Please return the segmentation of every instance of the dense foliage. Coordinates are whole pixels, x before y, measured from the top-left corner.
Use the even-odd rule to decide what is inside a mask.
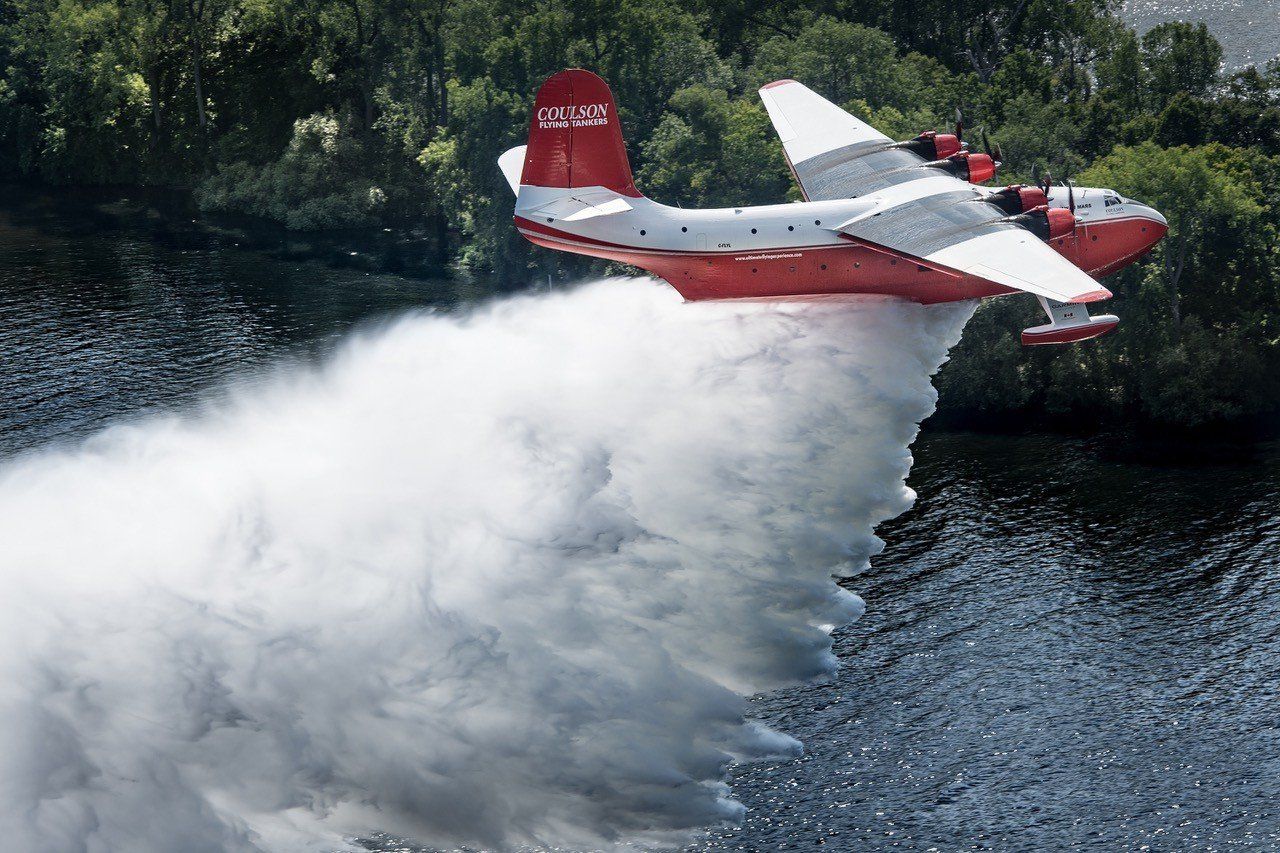
[[[0,6],[0,171],[62,183],[120,183],[190,187],[205,210],[254,214],[300,229],[402,225],[427,228],[442,262],[517,278],[586,271],[588,261],[529,248],[510,228],[510,195],[494,163],[501,151],[523,141],[532,94],[543,78],[565,66],[591,67],[614,85],[640,189],[660,201],[688,206],[761,203],[797,196],[755,89],[776,77],[796,77],[895,136],[946,126],[957,103],[989,130],[1006,152],[1005,176],[1026,177],[1037,163],[1151,203],[1169,215],[1173,231],[1151,259],[1110,281],[1123,331],[1087,346],[1023,351],[1015,332],[1039,318],[1032,300],[996,300],[985,305],[940,380],[944,411],[997,423],[1025,422],[1028,412],[1095,421],[1122,419],[1185,427],[1264,415],[1280,408],[1277,310],[1280,306],[1280,250],[1269,191],[1280,169],[1280,69],[1221,74],[1221,48],[1203,26],[1167,23],[1139,38],[1115,17],[1116,0],[832,0],[798,5],[770,0],[542,0],[533,4],[494,0],[9,0]]]

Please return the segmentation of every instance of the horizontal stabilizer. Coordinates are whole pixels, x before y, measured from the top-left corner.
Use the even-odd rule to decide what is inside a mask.
[[[527,218],[547,217],[570,222],[629,211],[633,209],[625,197],[614,191],[597,187],[578,191],[562,192],[557,197],[547,198],[548,192],[547,188],[526,188],[518,197],[516,213]]]
[[[518,146],[504,152],[498,159],[499,166],[513,193],[519,195],[520,182],[527,146]]]

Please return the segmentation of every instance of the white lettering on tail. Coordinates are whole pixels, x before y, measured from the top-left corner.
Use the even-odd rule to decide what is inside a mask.
[[[574,127],[600,126],[609,123],[607,103],[594,103],[594,104],[541,107],[537,110],[536,117],[540,129],[560,129]]]

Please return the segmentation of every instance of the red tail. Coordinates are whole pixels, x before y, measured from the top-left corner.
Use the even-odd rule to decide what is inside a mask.
[[[542,187],[569,188],[602,186],[626,196],[637,197],[641,195],[635,188],[622,136],[616,105],[608,85],[597,75],[583,69],[569,69],[553,75],[541,86],[535,100],[521,184]]]

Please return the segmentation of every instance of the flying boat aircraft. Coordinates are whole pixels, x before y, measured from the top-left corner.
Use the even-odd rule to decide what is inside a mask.
[[[1022,331],[1025,345],[1070,343],[1097,337],[1117,327],[1115,315],[1090,316],[1084,305],[1113,295],[1095,279],[1115,272],[1145,255],[1167,233],[1167,221],[1155,210],[1108,189],[1039,185],[985,186],[999,168],[998,149],[973,153],[960,135],[928,131],[904,142],[891,139],[794,80],[777,80],[759,91],[805,201],[718,209],[687,209],[662,205],[643,196],[634,185],[613,94],[603,80],[587,70],[569,69],[549,77],[536,96],[527,145],[508,150],[498,162],[516,196],[515,223],[521,234],[540,246],[629,263],[664,278],[687,300],[835,298],[855,294],[886,295],[928,304],[1024,293],[1036,295],[1050,322]]]

